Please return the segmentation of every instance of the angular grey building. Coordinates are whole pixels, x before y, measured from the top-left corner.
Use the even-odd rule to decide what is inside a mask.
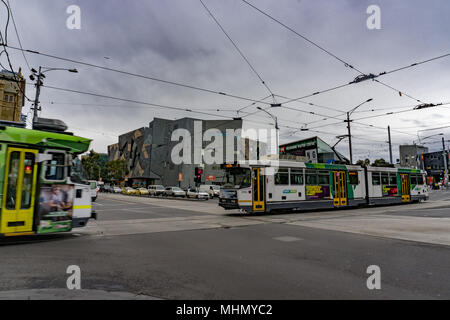
[[[185,129],[191,135],[191,145],[194,146],[194,134],[195,122],[201,123],[202,136],[209,129],[218,129],[226,141],[227,129],[242,129],[242,120],[205,120],[190,118],[185,118],[174,120],[156,118],[146,127],[137,129],[119,136],[118,143],[108,146],[108,160],[125,159],[129,172],[126,184],[132,186],[147,186],[153,184],[161,184],[165,186],[179,186],[183,188],[196,185],[194,181],[195,167],[203,168],[202,184],[220,184],[223,179],[223,171],[218,163],[213,165],[189,163],[175,164],[171,159],[172,150],[180,141],[171,141],[172,133],[178,129]],[[193,161],[195,151],[203,153],[211,141],[202,141],[200,151],[192,148],[190,157]],[[237,154],[238,140],[242,140],[240,136],[234,136],[234,147],[233,154]],[[223,146],[223,156],[227,152],[225,141]]]
[[[412,145],[400,145],[399,149],[400,157],[400,166],[405,167],[409,167],[423,169],[423,164],[421,159],[419,156],[424,155],[422,154],[428,153],[428,148],[420,145],[414,145],[416,144]]]

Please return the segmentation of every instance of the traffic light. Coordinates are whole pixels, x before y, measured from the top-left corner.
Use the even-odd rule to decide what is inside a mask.
[[[196,167],[195,170],[194,177],[194,181],[197,183],[201,183],[201,177],[203,173],[203,169],[198,167]]]

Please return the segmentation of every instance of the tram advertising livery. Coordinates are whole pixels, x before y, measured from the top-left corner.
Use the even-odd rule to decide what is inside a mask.
[[[428,200],[428,190],[426,184],[424,171],[406,168],[386,167],[363,167],[355,165],[308,163],[283,160],[278,161],[266,160],[267,161],[241,162],[225,167],[227,183],[222,187],[218,205],[226,209],[240,209],[249,213],[268,212],[279,210],[299,210],[354,207],[359,206],[418,202]]]
[[[53,233],[70,231],[74,228],[85,226],[90,218],[95,218],[95,214],[92,209],[89,186],[71,176],[73,158],[87,151],[92,140],[75,136],[70,133],[64,132],[67,128],[64,123],[58,120],[44,119],[37,119],[45,121],[45,126],[35,125],[39,130],[25,129],[22,124],[7,122],[0,122],[0,187],[2,191],[0,198],[0,236],[12,236]],[[57,126],[52,126],[53,121]],[[61,126],[66,128],[61,131]]]

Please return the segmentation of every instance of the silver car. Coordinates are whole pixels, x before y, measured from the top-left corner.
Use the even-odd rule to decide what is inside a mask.
[[[195,188],[189,188],[187,192],[187,197],[190,198],[204,199],[208,200],[210,196],[209,195],[209,194],[203,191],[201,191]]]
[[[167,187],[164,192],[165,197],[166,196],[179,197],[186,197],[186,192],[181,189],[182,188],[176,187]]]

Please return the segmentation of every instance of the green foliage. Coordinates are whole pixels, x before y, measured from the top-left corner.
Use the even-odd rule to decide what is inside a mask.
[[[84,170],[87,178],[90,180],[98,180],[101,175],[100,155],[93,150],[90,150],[89,154],[87,157],[83,157],[81,161]]]
[[[370,160],[366,158],[365,160],[358,160],[356,163],[356,165],[365,166],[369,166],[370,164]]]
[[[128,174],[125,160],[121,159],[120,159],[115,160],[106,162],[104,167],[106,173],[105,178],[110,181],[115,181],[122,180],[126,174]]]
[[[382,159],[376,159],[372,164],[372,166],[379,167],[391,167],[391,164],[390,163],[385,161],[385,160],[381,158]]]

